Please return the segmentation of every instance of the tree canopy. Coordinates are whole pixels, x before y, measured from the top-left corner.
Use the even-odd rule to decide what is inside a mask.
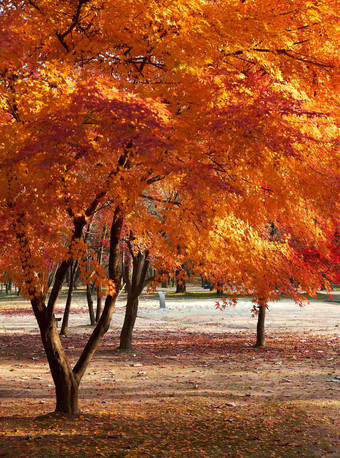
[[[123,227],[133,228],[137,244],[144,245],[163,266],[179,265],[190,258],[199,272],[268,298],[283,293],[299,300],[301,288],[310,294],[334,279],[338,269],[339,205],[339,61],[338,6],[336,1],[283,1],[276,4],[248,1],[97,1],[3,0],[0,5],[0,88],[1,123],[0,171],[1,271],[21,285],[21,292],[31,299],[57,388],[57,410],[78,410],[61,400],[61,372],[72,378],[75,391],[99,340],[108,327],[119,285],[118,254]],[[103,315],[75,369],[71,369],[58,341],[53,315],[58,294],[72,259],[81,258],[85,248],[81,236],[88,219],[101,212],[110,222],[110,257],[108,274],[97,268],[97,281],[106,285],[108,293]],[[55,267],[57,274],[48,297],[48,273]]]

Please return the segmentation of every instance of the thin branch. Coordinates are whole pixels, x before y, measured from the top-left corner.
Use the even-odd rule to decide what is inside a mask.
[[[76,11],[73,16],[73,18],[71,23],[65,32],[62,33],[56,32],[56,35],[62,45],[66,51],[67,53],[70,50],[68,45],[65,40],[65,39],[73,30],[78,24],[82,7],[86,2],[87,4],[89,0],[79,0],[78,3]]]
[[[275,53],[284,55],[295,60],[321,67],[326,68],[333,68],[333,66],[328,64],[323,63],[312,60],[310,60],[309,56],[307,57],[291,54],[295,52],[284,49],[280,49],[272,50],[264,48],[252,48],[253,51],[265,53],[271,53],[275,54]]]
[[[133,248],[132,247],[130,237],[129,240],[126,242],[130,253],[134,262],[135,259],[135,256],[133,252]],[[131,238],[131,235],[130,236]]]
[[[171,174],[169,173],[166,174],[162,175],[163,176],[159,175],[158,175],[154,177],[150,177],[150,178],[146,180],[146,183],[149,185],[162,180]]]
[[[150,251],[146,250],[143,255],[144,257],[144,262],[141,273],[138,285],[137,286],[137,291],[139,295],[140,295],[143,290],[143,289],[146,284],[146,277],[145,279],[150,263],[149,256],[149,252]]]
[[[14,104],[12,105],[7,99],[7,103],[10,109],[11,109],[12,115],[15,119],[17,122],[21,122],[21,121],[16,104]]]
[[[41,10],[39,6],[32,0],[28,0],[28,3],[32,6],[38,11],[41,12]]]
[[[82,5],[88,2],[88,0],[79,0],[78,3],[77,9],[74,15],[73,14],[73,18],[72,22],[69,27],[64,33],[60,34],[61,37],[64,38],[70,33],[72,32],[72,30],[77,26],[80,16]]]
[[[149,200],[153,202],[164,203],[169,203],[173,205],[180,206],[180,202],[179,201],[175,201],[170,199],[162,199],[150,196],[144,195],[146,194],[142,194],[139,196],[145,199]]]

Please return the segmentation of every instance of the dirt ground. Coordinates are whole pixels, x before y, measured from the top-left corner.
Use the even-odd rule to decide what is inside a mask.
[[[168,296],[166,300],[166,309],[161,309],[156,295],[142,297],[134,336],[134,350],[127,354],[116,350],[124,314],[125,297],[121,296],[110,328],[85,375],[80,388],[80,405],[83,413],[75,419],[44,415],[54,410],[54,388],[33,315],[26,302],[0,295],[0,419],[0,456],[80,456],[221,457],[228,456],[247,457],[294,456],[340,457],[340,361],[340,303],[320,300],[301,308],[287,300],[272,304],[266,318],[266,348],[254,348],[256,319],[250,317],[251,300],[243,300],[235,307],[223,311],[215,309],[216,300]],[[84,299],[76,298],[73,307],[68,336],[62,338],[65,348],[74,364],[91,331]],[[62,300],[56,315],[62,316]]]

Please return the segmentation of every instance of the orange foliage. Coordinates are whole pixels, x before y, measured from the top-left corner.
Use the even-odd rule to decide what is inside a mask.
[[[338,247],[333,239],[339,231],[339,62],[338,3],[334,0],[312,2],[220,1],[190,0],[163,1],[35,0],[4,0],[1,5],[0,48],[0,123],[1,129],[0,170],[1,271],[22,285],[22,292],[32,297],[46,294],[48,275],[52,268],[63,265],[60,281],[71,258],[80,257],[82,250],[73,250],[88,219],[98,212],[108,219],[119,218],[136,234],[136,249],[147,248],[153,258],[164,270],[178,267],[190,258],[198,272],[232,286],[231,291],[251,292],[258,297],[274,298],[283,293],[301,301],[301,290],[312,294],[323,284],[334,280],[339,259]],[[118,290],[110,273],[110,294]],[[275,225],[276,233],[270,233],[269,226]]]

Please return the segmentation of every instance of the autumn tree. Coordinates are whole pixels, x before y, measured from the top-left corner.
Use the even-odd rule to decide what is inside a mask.
[[[5,0],[1,2],[0,55],[1,112],[0,193],[1,245],[8,249],[1,257],[1,269],[20,286],[21,293],[31,300],[56,388],[57,412],[78,413],[78,386],[101,338],[108,329],[119,287],[119,250],[123,225],[128,223],[137,237],[169,263],[176,252],[175,269],[191,258],[201,272],[271,297],[277,293],[278,281],[292,298],[299,299],[298,290],[289,287],[289,269],[300,281],[302,266],[312,266],[292,248],[288,229],[309,248],[314,245],[323,274],[332,279],[333,268],[327,269],[330,250],[325,239],[337,225],[339,185],[337,125],[339,50],[335,1],[303,2],[293,6],[286,0],[275,6],[266,2],[214,2],[198,0],[171,2],[74,0],[69,2],[44,0]],[[83,260],[88,250],[82,236],[90,218],[98,212],[108,214],[109,254],[108,277],[96,260],[81,266],[84,280],[90,276],[107,291],[104,309],[76,365],[72,368],[57,333],[53,310],[70,263]],[[284,235],[278,244],[265,238],[265,231],[270,221],[279,224]],[[318,286],[321,274],[308,270],[303,285],[313,293]],[[49,289],[48,278],[53,266],[57,266],[53,285]],[[148,212],[145,203],[152,201],[158,212]]]

